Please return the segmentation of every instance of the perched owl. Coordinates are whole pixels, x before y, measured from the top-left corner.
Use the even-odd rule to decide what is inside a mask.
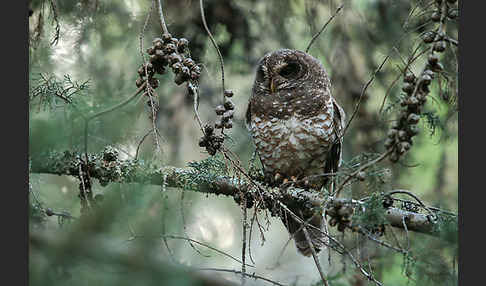
[[[253,87],[246,114],[246,121],[262,164],[266,180],[273,185],[278,185],[283,182],[302,181],[308,181],[313,189],[319,189],[329,181],[329,176],[312,176],[327,173],[336,172],[341,162],[342,137],[341,133],[344,126],[345,115],[343,110],[331,95],[331,86],[329,78],[325,70],[319,61],[305,52],[287,49],[282,49],[265,55],[259,62]],[[294,235],[295,242],[299,252],[308,257],[312,252],[299,223],[289,217],[282,219],[289,232]],[[316,251],[320,250],[326,240],[325,236],[320,232],[307,227],[310,236]],[[324,219],[321,214],[315,216],[308,222],[319,229],[323,229]],[[300,214],[299,209],[295,207],[290,209],[296,214]],[[306,221],[312,217],[302,217]]]

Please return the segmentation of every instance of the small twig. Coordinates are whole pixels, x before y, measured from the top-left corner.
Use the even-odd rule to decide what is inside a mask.
[[[78,167],[79,169],[79,176],[81,183],[81,197],[80,195],[81,203],[81,209],[84,210],[83,198],[85,203],[89,210],[91,208],[90,203],[86,195],[86,191],[87,189],[85,185],[84,180],[82,168],[82,163],[80,162]]]
[[[162,29],[164,33],[165,34],[169,34],[165,21],[164,17],[163,12],[161,1],[162,0],[157,0],[158,4],[158,8],[160,23]]]
[[[302,224],[304,224],[308,227],[313,229],[328,237],[332,242],[342,250],[340,253],[338,250],[338,253],[343,254],[347,254],[362,274],[377,285],[381,286],[383,284],[382,283],[378,281],[373,277],[371,273],[368,273],[354,257],[348,249],[340,242],[333,237],[329,235],[329,234],[322,231],[318,228],[310,224],[308,224],[284,205],[284,204],[279,201],[278,200],[279,205],[289,214],[297,221]],[[343,234],[344,236],[344,231]]]
[[[322,271],[319,260],[312,241],[308,233],[307,229],[303,223],[302,225],[302,231],[303,231],[308,244],[309,244],[314,261],[319,273],[323,283],[324,283],[325,286],[328,286],[328,283]],[[301,215],[303,218],[303,215],[301,211]]]
[[[457,214],[449,211],[443,210],[442,209],[430,206],[427,206],[430,210],[452,216],[457,217]],[[410,203],[412,204],[422,206],[418,203],[417,203],[410,201],[397,198],[391,198],[395,201],[405,202]]]
[[[343,8],[344,4],[341,4],[337,9],[335,12],[324,25],[319,32],[315,34],[312,38],[305,51],[307,53],[309,50],[311,46],[314,42],[320,35],[325,29],[327,26],[334,18],[340,11]]]
[[[146,61],[145,58],[143,44],[143,40],[144,34],[146,30],[148,23],[149,23],[153,8],[154,8],[156,2],[152,1],[152,4],[148,13],[147,14],[144,24],[142,27],[139,37],[140,53],[144,63],[144,65]]]
[[[85,132],[84,136],[85,136],[84,140],[85,140],[84,144],[85,154],[87,154],[88,150],[88,140],[87,136],[88,132],[88,126],[90,121],[96,118],[104,115],[117,109],[122,107],[130,102],[135,98],[136,98],[139,93],[143,91],[146,85],[145,81],[137,90],[136,92],[125,100],[118,104],[100,112],[93,115],[87,118],[81,113],[81,115],[85,121]]]
[[[341,137],[345,137],[344,136],[351,123],[358,111],[363,97],[367,89],[371,84],[375,78],[377,73],[381,71],[382,68],[389,58],[390,57],[388,54],[380,65],[377,70],[374,71],[370,79],[365,85],[362,90],[359,98],[352,115],[342,133]]]
[[[432,217],[434,217],[434,219],[438,219],[437,218],[436,214],[429,209],[417,196],[410,192],[405,190],[392,190],[394,191],[387,192],[386,195],[401,194],[405,194],[410,196],[416,200],[423,208],[427,210]]]
[[[403,249],[393,229],[393,227],[389,227],[388,229],[389,229],[398,247],[398,248]]]
[[[60,25],[58,17],[58,13],[57,8],[53,0],[51,0],[49,1],[53,15],[54,22],[56,23],[55,32],[55,34],[53,38],[50,43],[52,46],[57,45],[58,42],[60,37]]]
[[[183,226],[183,230],[185,235],[188,236],[187,230],[185,217],[184,210],[184,203],[183,205],[185,190],[181,190],[180,199],[180,208],[181,218]],[[206,257],[210,257],[209,255],[205,255],[194,246],[191,239],[188,239],[189,244],[194,251],[195,251],[202,256]]]
[[[386,92],[379,110],[380,115],[381,114],[383,110],[383,108],[392,88],[393,88],[400,78],[401,78],[402,74],[400,73],[394,80],[388,88]]]
[[[228,254],[220,250],[209,245],[187,237],[176,236],[174,235],[163,235],[161,236],[170,239],[176,239],[185,240],[194,243],[198,244],[212,250],[229,258],[237,262],[249,267],[254,267],[253,265],[245,264],[244,263],[244,262],[235,257]]]
[[[235,257],[227,253],[209,245],[204,243],[187,237],[172,235],[162,235],[155,237],[147,237],[143,235],[138,235],[134,233],[134,232],[129,225],[130,236],[131,235],[127,240],[124,241],[128,242],[132,242],[136,239],[143,238],[151,238],[156,239],[161,238],[165,239],[184,240],[193,243],[195,243],[207,248],[225,256],[239,263],[243,263],[242,261]],[[255,267],[252,265],[246,264],[246,266],[251,267]]]
[[[236,169],[248,179],[251,184],[255,186],[259,195],[264,208],[266,208],[265,203],[265,201],[262,195],[262,192],[266,191],[256,182],[252,179],[250,175],[246,173],[246,171],[242,169],[242,167],[238,164],[237,164],[231,159],[227,153],[230,151],[223,147],[222,148],[222,152],[225,158],[229,160]]]
[[[277,268],[280,264],[280,260],[284,253],[286,249],[292,240],[293,238],[292,234],[282,248],[278,257],[276,260],[275,265],[272,267],[268,267],[268,269],[273,270]]]
[[[148,76],[146,82],[147,90],[147,94],[149,98],[150,103],[151,115],[152,127],[154,135],[155,145],[156,143],[157,151],[162,154],[162,150],[159,141],[159,135],[160,137],[156,124],[156,114],[157,116],[156,109],[156,105],[154,104],[153,97],[152,93],[156,93],[155,92],[150,85],[148,81]],[[145,66],[145,69],[147,69],[147,66]]]
[[[140,42],[140,52],[143,62],[143,66],[145,70],[146,79],[145,80],[146,94],[149,98],[150,106],[152,114],[151,116],[152,122],[152,126],[154,134],[154,138],[158,153],[161,152],[161,149],[158,136],[158,131],[156,125],[156,108],[152,97],[155,92],[151,86],[149,80],[148,65],[147,65],[143,50],[143,35],[145,32],[148,23],[150,19],[150,16],[155,5],[155,1],[152,1],[152,5],[147,15],[146,19],[139,36]],[[162,8],[160,0],[159,1],[159,12],[162,26],[165,32],[167,32],[167,28],[165,26],[165,20],[164,20]]]
[[[204,271],[212,271],[227,272],[242,275],[252,278],[256,279],[260,279],[270,283],[274,285],[283,286],[285,286],[282,284],[277,282],[261,276],[256,275],[255,273],[251,274],[244,273],[240,271],[228,269],[214,268],[195,268],[195,270]]]
[[[192,83],[188,82],[187,85],[188,89],[189,89],[193,96],[193,111],[201,131],[202,131],[203,134],[205,134],[202,121],[200,118],[198,111],[199,91],[199,89],[195,87]]]
[[[215,40],[212,35],[207,25],[204,12],[203,0],[200,0],[200,6],[201,16],[203,23],[205,29],[212,43],[218,54],[218,55],[220,62],[221,69],[222,75],[222,82],[223,98],[224,100],[224,92],[225,88],[224,79],[224,65],[223,58]]]
[[[246,196],[242,195],[242,202],[241,206],[242,206],[243,217],[243,221],[242,225],[243,229],[242,240],[242,273],[245,273],[246,273],[245,260],[246,262],[246,247],[247,221],[247,201]],[[241,285],[245,285],[246,280],[245,279],[245,275],[243,274],[242,276]]]
[[[382,154],[378,157],[359,168],[348,176],[346,178],[339,186],[336,191],[333,197],[337,198],[342,190],[345,186],[348,181],[355,177],[358,173],[363,171],[373,165],[381,161],[387,157],[391,152],[391,150],[388,150],[388,151]]]
[[[153,130],[152,129],[150,130],[144,135],[140,141],[137,146],[136,151],[134,158],[135,159],[137,159],[139,154],[139,150],[142,144],[146,138],[150,133],[152,133]]]
[[[407,253],[410,249],[410,242],[408,230],[406,223],[406,216],[403,216],[402,221],[403,226],[406,233],[407,245]]]
[[[74,219],[77,218],[71,215],[67,212],[63,211],[64,212],[56,212],[49,208],[44,208],[40,200],[37,196],[37,195],[32,188],[30,182],[29,185],[29,193],[33,195],[32,196],[34,199],[35,203],[41,210],[43,212],[47,215],[50,216],[56,216],[70,219]]]
[[[425,49],[415,56],[415,54],[421,46],[422,45],[418,45],[416,49],[413,52],[405,66],[404,70],[410,70],[410,65],[417,59],[424,54],[429,50],[429,48]],[[402,75],[401,73],[392,83],[390,87],[387,90],[383,99],[383,101],[379,111],[379,113],[381,113],[384,106],[386,100],[388,96],[391,89],[395,83],[399,80]]]
[[[376,238],[368,231],[361,227],[359,227],[358,230],[359,233],[366,236],[367,238],[376,243],[380,245],[395,251],[400,253],[405,254],[409,252],[400,248],[394,247],[394,246],[384,241],[380,240]],[[346,226],[350,229],[353,229],[349,226]]]
[[[459,44],[460,43],[456,40],[450,37],[445,37],[444,40],[456,46],[456,48]]]

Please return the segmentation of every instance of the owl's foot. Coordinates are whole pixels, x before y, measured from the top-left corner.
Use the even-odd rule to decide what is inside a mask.
[[[271,174],[273,173],[266,173],[264,176],[264,181],[268,186],[272,187],[276,187],[283,183],[283,176],[279,173]]]
[[[291,176],[290,179],[290,181],[288,178],[284,178],[283,180],[283,184],[285,185],[289,183],[289,180],[291,183],[296,183],[298,180],[299,179],[295,176]]]
[[[290,179],[286,178],[284,178],[282,183],[278,186],[285,187],[289,187],[291,186],[296,188],[300,188],[306,190],[312,189],[317,190],[319,190],[322,186],[322,182],[310,179],[309,177],[301,177],[291,176]]]
[[[269,173],[265,174],[265,183],[272,187],[278,187],[282,186],[284,187],[290,184],[293,184],[298,181],[298,177],[294,176],[292,176],[289,178],[282,174],[277,172],[278,173],[273,174]]]
[[[311,188],[316,188],[317,186],[313,183],[306,177],[296,176],[292,176],[288,177],[277,172],[278,173],[273,174],[269,173],[265,174],[265,183],[272,187],[284,187],[284,188],[292,186],[298,188],[306,189],[307,190]]]

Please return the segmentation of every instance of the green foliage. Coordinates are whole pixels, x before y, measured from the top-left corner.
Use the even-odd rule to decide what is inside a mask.
[[[29,223],[34,225],[36,226],[40,226],[42,225],[46,222],[47,218],[44,212],[43,213],[43,209],[38,203],[30,201],[29,204]]]
[[[372,230],[381,225],[386,224],[385,211],[383,204],[384,196],[380,193],[373,193],[365,202],[362,206],[357,207],[352,219],[353,223],[363,226],[367,229]]]
[[[89,80],[82,82],[73,81],[70,75],[66,74],[61,81],[55,75],[41,74],[37,77],[31,77],[34,86],[31,87],[29,91],[29,96],[31,105],[38,106],[39,110],[42,108],[45,110],[53,110],[60,105],[71,104],[76,104],[77,101],[80,101],[79,97],[85,95],[89,88]]]
[[[201,185],[210,185],[214,183],[219,177],[224,175],[228,175],[228,169],[226,163],[222,159],[222,155],[218,153],[217,155],[209,157],[203,160],[199,161],[193,161],[188,163],[188,166],[192,168],[192,170],[184,176],[186,184],[183,188],[190,190],[195,190],[199,189]]]
[[[438,222],[434,225],[436,232],[440,233],[440,238],[450,243],[451,246],[456,246],[457,248],[458,242],[458,236],[459,232],[458,225],[458,217],[454,215],[448,213],[444,213],[438,212]]]
[[[425,112],[421,114],[421,117],[425,119],[426,121],[426,126],[429,128],[430,132],[430,136],[432,136],[435,134],[436,130],[436,128],[438,128],[442,130],[444,128],[440,120],[440,117],[434,112]]]

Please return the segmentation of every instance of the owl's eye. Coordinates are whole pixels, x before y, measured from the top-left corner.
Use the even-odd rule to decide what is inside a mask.
[[[298,63],[294,62],[291,62],[286,65],[286,66],[282,68],[279,72],[280,75],[286,78],[292,77],[296,75],[297,75],[300,70],[300,67]]]

